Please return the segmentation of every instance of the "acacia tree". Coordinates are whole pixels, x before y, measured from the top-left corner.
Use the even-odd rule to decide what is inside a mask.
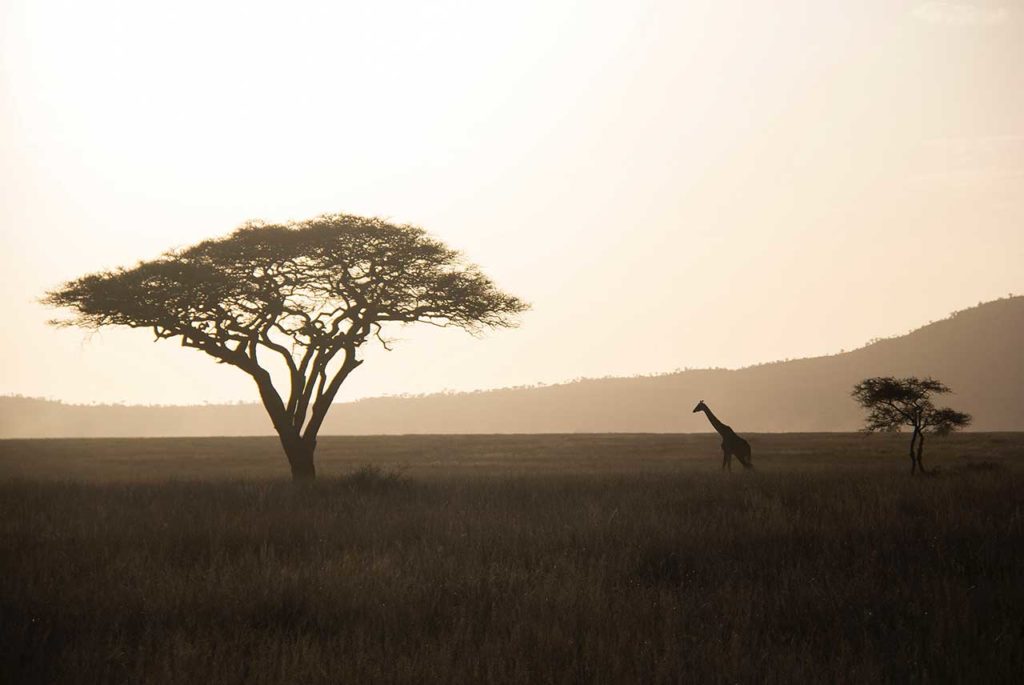
[[[971,415],[948,408],[936,408],[931,400],[932,394],[943,394],[951,392],[949,387],[937,380],[930,378],[921,379],[914,377],[899,378],[889,377],[874,377],[863,380],[855,386],[852,395],[859,404],[869,411],[864,430],[870,432],[875,431],[898,432],[905,426],[913,429],[909,452],[912,464],[911,474],[918,470],[925,472],[922,459],[925,434],[930,433],[944,435],[968,426],[972,419]]]
[[[194,348],[251,375],[280,440],[295,480],[315,479],[314,454],[318,432],[344,380],[360,365],[359,348],[374,337],[389,349],[381,328],[390,322],[454,326],[476,333],[486,328],[515,326],[515,316],[528,308],[522,300],[500,291],[476,266],[465,262],[460,254],[415,226],[392,224],[379,219],[337,214],[286,224],[247,223],[224,238],[208,240],[136,266],[84,276],[46,294],[43,303],[73,310],[72,317],[51,323],[96,328],[113,325],[152,329],[157,339],[179,339],[182,346]]]

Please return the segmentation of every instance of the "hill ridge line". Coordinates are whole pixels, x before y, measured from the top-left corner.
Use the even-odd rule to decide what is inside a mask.
[[[857,349],[828,355],[763,363],[734,369],[686,369],[654,374],[575,379],[557,383],[409,395],[385,395],[335,403],[322,434],[353,434],[618,433],[669,433],[704,431],[690,414],[694,402],[703,398],[739,432],[821,432],[858,430],[863,419],[860,410],[848,395],[853,384],[870,375],[933,376],[948,384],[956,392],[944,403],[975,415],[975,431],[1024,430],[1024,300],[1022,295],[996,300],[959,311],[900,336],[874,340]],[[260,405],[253,402],[186,405],[69,404],[59,400],[0,396],[0,437],[28,437],[262,435],[274,432]]]

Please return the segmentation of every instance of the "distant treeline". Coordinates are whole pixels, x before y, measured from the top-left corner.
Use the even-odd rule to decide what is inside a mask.
[[[975,307],[897,338],[881,339],[857,350],[829,356],[764,364],[736,370],[708,369],[629,378],[580,379],[566,384],[529,386],[482,391],[368,399],[337,405],[326,419],[324,434],[623,432],[705,432],[708,425],[689,414],[696,401],[705,399],[739,432],[851,431],[862,426],[862,412],[849,396],[853,385],[867,376],[937,376],[956,392],[949,401],[975,417],[974,430],[1024,430],[1024,301],[1024,297],[1010,297]],[[0,398],[0,437],[270,435],[274,432],[262,407],[254,404],[184,406],[69,405],[54,401],[16,397]]]

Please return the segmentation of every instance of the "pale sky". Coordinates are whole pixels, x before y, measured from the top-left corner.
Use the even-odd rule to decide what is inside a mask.
[[[141,331],[54,329],[45,322],[60,314],[36,303],[46,290],[90,271],[125,265],[229,231],[250,218],[281,221],[343,211],[417,224],[465,253],[503,288],[533,303],[520,328],[474,338],[455,330],[394,330],[396,351],[373,350],[338,398],[483,388],[758,362],[838,352],[942,318],[952,311],[1024,289],[1024,8],[1021,2],[901,2],[897,0],[538,1],[200,2],[0,0],[0,289],[6,318],[0,333],[0,391],[77,402],[192,403],[257,399],[245,374]]]

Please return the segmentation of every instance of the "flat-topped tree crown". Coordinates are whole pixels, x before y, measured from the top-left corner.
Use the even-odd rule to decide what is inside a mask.
[[[96,328],[113,324],[153,330],[158,339],[180,338],[182,346],[196,348],[253,376],[297,478],[314,477],[313,456],[316,437],[327,411],[345,378],[361,363],[356,351],[373,336],[387,346],[381,329],[389,322],[456,326],[475,333],[488,328],[515,326],[516,315],[529,308],[523,301],[498,289],[475,265],[466,262],[459,253],[415,226],[393,224],[379,219],[338,214],[285,224],[247,223],[226,237],[208,240],[136,266],[87,275],[46,294],[44,303],[72,310],[70,318],[52,323]],[[270,357],[285,371],[287,391],[279,392],[266,358]]]
[[[855,385],[851,394],[855,401],[869,411],[863,431],[899,432],[904,426],[913,428],[909,454],[912,462],[911,473],[919,470],[924,474],[923,457],[923,447],[926,433],[944,435],[968,427],[973,419],[970,415],[947,407],[938,409],[932,401],[933,395],[948,394],[952,390],[940,381],[929,377],[923,378],[912,377],[898,378],[886,376],[868,378]]]

